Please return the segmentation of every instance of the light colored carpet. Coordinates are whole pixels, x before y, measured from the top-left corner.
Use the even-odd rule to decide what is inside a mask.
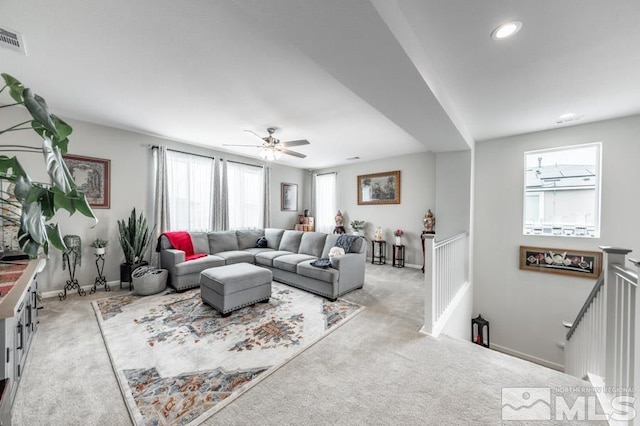
[[[99,324],[128,408],[135,423],[141,425],[198,425],[258,383],[293,358],[348,321],[364,308],[359,305],[339,299],[334,302],[308,292],[273,282],[271,296],[267,303],[259,303],[234,311],[227,317],[202,302],[199,288],[181,293],[163,293],[151,296],[119,295],[93,302]]]
[[[365,306],[366,310],[288,363],[204,423],[212,425],[501,425],[501,389],[511,387],[557,387],[584,386],[585,382],[546,368],[462,341],[444,337],[435,339],[419,334],[423,316],[423,275],[419,270],[367,264],[365,288],[346,295],[346,299]],[[131,425],[130,420],[113,372],[90,302],[106,295],[101,289],[97,294],[83,297],[73,294],[65,301],[47,300],[16,399],[13,417],[14,425]],[[531,422],[532,425],[559,424],[555,422]],[[511,425],[526,424],[522,422],[507,422]]]

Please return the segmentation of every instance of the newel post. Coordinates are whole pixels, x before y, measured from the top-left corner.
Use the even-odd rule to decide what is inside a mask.
[[[606,337],[605,354],[605,383],[612,384],[615,376],[616,354],[618,342],[617,343],[616,328],[617,299],[616,294],[616,276],[612,265],[616,264],[624,266],[626,259],[626,255],[633,250],[606,246],[601,246],[600,248],[604,253],[603,260],[604,285],[606,297],[606,304],[605,333]]]
[[[421,332],[428,334],[432,333],[434,325],[434,314],[433,310],[434,300],[435,270],[433,263],[435,240],[435,234],[423,234],[422,238],[424,238],[424,259],[425,293],[424,316],[424,324],[421,330]]]
[[[633,348],[633,359],[640,361],[640,293],[637,287],[640,283],[636,283],[634,307],[634,325]],[[636,415],[633,421],[633,425],[640,426],[640,365],[635,365],[635,361],[632,365],[634,370],[632,374],[633,382],[631,385],[634,389],[634,395],[635,399],[634,403],[634,407],[636,411]],[[640,277],[640,261],[629,259],[636,267],[638,276]]]

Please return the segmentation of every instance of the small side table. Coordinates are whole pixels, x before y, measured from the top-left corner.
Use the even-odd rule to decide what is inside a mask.
[[[96,267],[98,274],[94,281],[93,287],[91,288],[90,293],[91,295],[97,291],[97,286],[101,286],[104,285],[105,291],[110,291],[110,288],[107,283],[106,278],[103,274],[105,261],[104,254],[99,254],[101,255],[96,254]]]
[[[386,240],[372,240],[372,264],[386,264]],[[376,245],[378,249],[376,256]]]
[[[402,268],[406,265],[404,265],[405,251],[405,247],[404,245],[400,245],[394,244],[392,248],[393,255],[392,266],[395,267]]]

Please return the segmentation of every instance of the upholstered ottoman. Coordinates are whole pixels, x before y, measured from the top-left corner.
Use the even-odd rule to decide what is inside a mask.
[[[239,263],[206,269],[201,272],[200,286],[202,301],[216,309],[226,316],[232,311],[260,302],[267,302],[271,295],[272,271],[247,263]]]

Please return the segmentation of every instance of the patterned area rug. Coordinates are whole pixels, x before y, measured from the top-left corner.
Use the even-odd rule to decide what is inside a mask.
[[[273,282],[271,301],[243,308],[234,312],[228,318],[222,318],[218,311],[202,303],[199,289],[178,293],[167,293],[151,296],[121,295],[93,302],[93,306],[117,377],[126,403],[134,423],[141,425],[197,425],[209,417],[297,355],[361,311],[364,307],[340,299],[333,302],[307,292]]]

